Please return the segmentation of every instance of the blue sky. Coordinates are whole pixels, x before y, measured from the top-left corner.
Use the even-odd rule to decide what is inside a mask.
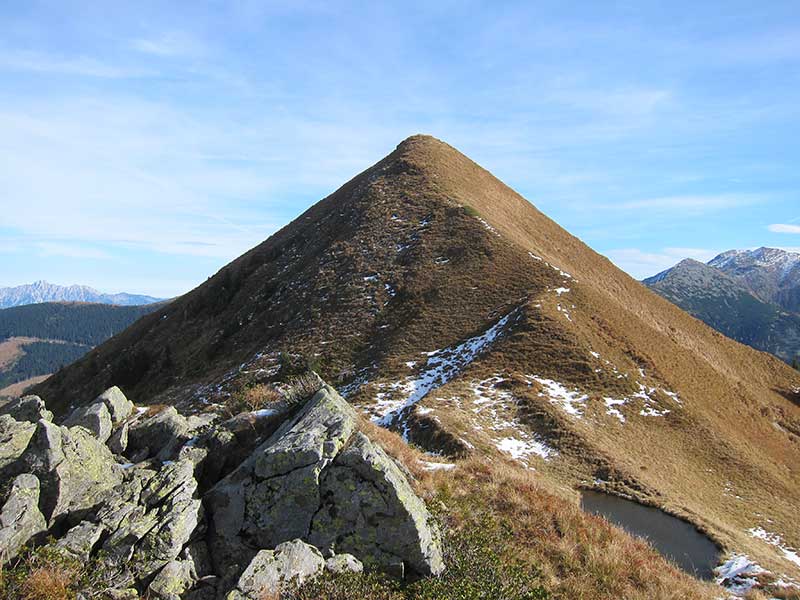
[[[164,296],[185,292],[387,153],[406,136],[422,131],[448,141],[497,175],[574,234],[636,277],[648,276],[687,256],[706,259],[725,249],[762,246],[800,248],[800,13],[795,2],[428,2],[107,2],[31,1],[0,3],[0,285],[16,285],[37,279]]]

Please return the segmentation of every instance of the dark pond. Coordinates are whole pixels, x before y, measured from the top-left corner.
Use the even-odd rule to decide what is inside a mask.
[[[634,535],[646,538],[659,552],[685,571],[701,579],[709,580],[713,578],[713,568],[719,564],[719,551],[711,539],[701,533],[692,525],[659,510],[611,495],[590,491],[584,491],[581,498],[581,507],[585,511],[600,515]]]

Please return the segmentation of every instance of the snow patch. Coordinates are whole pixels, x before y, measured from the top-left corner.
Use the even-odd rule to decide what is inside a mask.
[[[554,453],[553,449],[542,443],[534,440],[523,440],[511,437],[507,437],[499,440],[496,445],[499,450],[512,456],[512,458],[519,460],[524,460],[533,455],[537,455],[544,459],[548,458]]]
[[[758,583],[756,576],[768,572],[745,555],[734,555],[714,570],[717,577],[716,576],[715,582],[732,593],[738,595],[744,595]]]
[[[588,396],[577,390],[569,390],[562,384],[556,381],[536,376],[530,377],[540,384],[545,390],[539,396],[547,396],[550,402],[555,405],[559,406],[567,413],[578,418],[582,418]]]
[[[425,471],[436,471],[441,470],[448,471],[453,469],[457,466],[452,463],[439,463],[424,461],[419,461]]]
[[[621,423],[625,423],[626,421],[625,417],[619,409],[615,408],[615,406],[620,406],[626,404],[626,400],[622,399],[615,399],[607,397],[603,399],[606,406],[606,414],[617,417]]]
[[[428,357],[424,369],[415,377],[409,377],[402,381],[380,385],[381,390],[376,396],[375,406],[371,407],[374,421],[383,426],[389,426],[405,410],[411,407],[423,398],[431,391],[444,385],[470,364],[493,344],[502,333],[513,315],[519,310],[515,309],[482,334],[469,339],[456,346],[426,353]]]
[[[753,528],[748,531],[752,537],[762,540],[775,547],[782,552],[784,558],[790,562],[800,567],[800,555],[798,555],[798,550],[784,545],[782,538],[779,534],[767,532],[763,528],[757,527],[759,528]]]

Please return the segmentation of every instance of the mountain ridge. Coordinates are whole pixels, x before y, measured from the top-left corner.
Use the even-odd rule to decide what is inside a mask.
[[[43,280],[38,280],[31,284],[9,287],[0,287],[0,309],[31,304],[50,302],[81,302],[128,306],[156,303],[165,300],[145,295],[124,293],[104,293],[85,285],[75,285],[63,286],[49,283]]]
[[[644,279],[643,283],[670,301],[729,337],[759,350],[769,352],[790,363],[800,354],[800,313],[791,311],[777,302],[782,293],[769,293],[769,288],[776,290],[783,283],[785,299],[791,297],[793,271],[800,262],[800,255],[776,249],[762,248],[753,251],[733,250],[722,253],[707,263],[686,259],[652,277]],[[765,283],[765,287],[759,287],[759,282]]]

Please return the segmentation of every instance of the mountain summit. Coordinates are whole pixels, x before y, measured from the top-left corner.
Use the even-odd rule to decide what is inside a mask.
[[[625,495],[683,517],[708,533],[727,552],[745,554],[776,573],[800,573],[772,546],[749,532],[759,529],[779,534],[787,547],[800,545],[796,500],[800,486],[800,375],[779,361],[721,336],[623,273],[474,162],[445,143],[428,136],[412,136],[388,155],[188,294],[144,318],[35,389],[59,413],[117,383],[138,402],[176,404],[184,411],[227,402],[249,387],[312,366],[370,418],[428,450],[453,457],[474,454],[515,461],[568,494],[586,486]]]

